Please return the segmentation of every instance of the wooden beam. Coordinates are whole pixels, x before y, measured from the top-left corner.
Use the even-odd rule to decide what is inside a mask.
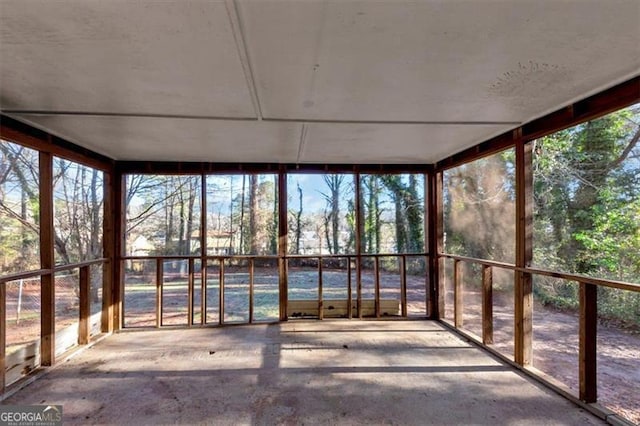
[[[91,314],[90,309],[91,300],[90,295],[90,266],[84,266],[79,269],[79,316],[78,339],[78,345],[85,345],[89,343],[90,335],[90,318]]]
[[[194,322],[194,303],[195,305],[194,296],[194,287],[195,283],[194,270],[194,259],[190,258],[188,261],[188,305],[187,309],[188,323],[189,328]]]
[[[163,300],[163,275],[164,261],[161,259],[156,259],[156,323],[156,327],[159,328],[162,326]]]
[[[380,284],[379,261],[379,257],[376,256],[374,259],[374,274],[375,296],[375,314],[376,318],[380,318],[381,314],[380,305]]]
[[[348,319],[352,319],[353,315],[352,308],[352,280],[351,276],[352,270],[351,261],[351,257],[347,257],[347,293],[348,291],[347,300],[347,315]]]
[[[114,207],[115,223],[115,243],[113,267],[113,276],[114,282],[112,288],[112,325],[113,331],[118,331],[124,326],[124,295],[125,273],[124,263],[121,260],[125,250],[126,210],[126,177],[117,173],[116,172],[113,181],[113,198],[115,201]]]
[[[428,184],[428,225],[427,229],[428,237],[428,249],[429,253],[428,262],[429,285],[428,306],[428,315],[430,319],[441,319],[444,315],[445,310],[444,272],[444,268],[440,268],[440,261],[439,254],[443,252],[444,248],[443,201],[443,173],[434,173],[429,175]]]
[[[0,307],[3,307],[0,310],[0,396],[4,393],[6,385],[6,336],[7,330],[6,323],[7,325],[6,310],[6,283],[0,283]]]
[[[454,278],[453,276],[454,284],[454,323],[456,328],[461,328],[463,325],[463,278],[463,263],[458,260],[454,260]]]
[[[114,164],[114,160],[110,158],[40,130],[2,114],[0,117],[0,136],[1,138],[36,150],[54,155],[61,158],[76,162],[104,171],[112,171]]]
[[[532,241],[533,229],[533,184],[532,161],[532,144],[519,141],[516,148],[516,267],[529,267],[532,261],[533,253]],[[533,289],[531,273],[518,271],[515,275],[514,304],[514,361],[520,365],[526,366],[532,363],[532,327],[533,305]]]
[[[598,314],[597,309],[597,286],[592,284],[579,283],[579,314],[580,312],[579,325],[579,398],[587,403],[595,403],[597,400],[597,321]]]
[[[254,259],[250,257],[249,262],[249,324],[253,323],[254,311]]]
[[[112,320],[113,314],[113,287],[117,280],[115,279],[116,267],[116,227],[117,217],[114,207],[116,204],[112,172],[106,172],[103,176],[103,257],[108,259],[103,263],[101,321],[101,330],[104,334],[113,332],[113,324]]]
[[[53,194],[53,159],[51,153],[39,152],[39,175],[40,179],[39,186],[40,214],[40,263],[42,269],[53,269],[55,265],[54,242],[54,217]],[[41,365],[50,366],[55,363],[55,275],[52,271],[41,276]]]
[[[482,337],[484,345],[493,344],[493,270],[491,266],[486,266],[482,267]]]
[[[284,168],[280,167],[278,175],[278,257],[279,279],[279,317],[280,321],[287,321],[288,285],[288,265],[286,257],[288,250],[288,229],[287,184],[287,175]]]
[[[406,268],[406,256],[401,254],[400,259],[400,274],[401,308],[401,317],[408,317],[407,300],[407,291]]]
[[[224,268],[224,260],[222,257],[219,261],[219,318],[218,322],[220,326],[224,324],[224,314],[225,310],[224,303],[224,273],[225,275]]]
[[[323,298],[323,269],[322,258],[318,258],[318,307],[319,319],[322,320],[324,319]]]
[[[355,193],[355,238],[356,260],[356,275],[357,297],[357,317],[362,320],[362,240],[362,234],[364,230],[364,224],[362,207],[361,176],[359,172],[356,172],[354,177]]]
[[[208,243],[207,236],[208,232],[207,209],[207,176],[204,174],[201,175],[201,228],[200,242],[201,248],[200,252],[201,256],[201,302],[200,311],[201,309],[200,324],[203,325],[206,323],[206,294],[207,290],[206,283],[206,266],[207,262],[206,257],[208,253]]]

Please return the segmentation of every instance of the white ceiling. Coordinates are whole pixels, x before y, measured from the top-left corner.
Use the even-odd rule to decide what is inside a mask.
[[[540,0],[380,1],[248,0],[206,1],[184,0],[159,1],[143,0],[0,0],[0,109],[8,115],[118,160],[335,163],[432,163],[556,109],[640,74],[640,0]]]

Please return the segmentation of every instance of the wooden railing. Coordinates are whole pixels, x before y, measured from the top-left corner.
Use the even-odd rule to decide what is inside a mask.
[[[408,317],[407,286],[407,258],[424,258],[425,269],[428,262],[428,254],[424,253],[410,254],[315,255],[288,255],[284,257],[273,255],[221,255],[199,256],[125,256],[120,258],[122,272],[127,261],[146,261],[155,263],[155,327],[163,327],[163,290],[165,278],[164,261],[188,261],[187,274],[187,326],[206,325],[208,277],[207,262],[217,262],[219,289],[219,312],[218,325],[225,325],[225,263],[244,261],[249,274],[248,291],[248,323],[255,323],[254,313],[255,303],[254,299],[255,267],[257,261],[268,261],[285,262],[285,272],[291,262],[309,261],[316,264],[318,296],[317,300],[318,318],[322,320],[324,316],[325,297],[323,293],[325,286],[323,279],[323,270],[327,261],[333,260],[346,262],[347,317],[350,319],[354,317],[363,318],[362,282],[363,262],[370,259],[373,269],[375,294],[374,299],[374,317],[382,318],[381,305],[381,273],[380,260],[384,258],[396,258],[398,262],[400,305],[400,316]],[[200,303],[200,318],[199,325],[194,322],[195,267],[193,263],[197,260],[201,262]],[[356,312],[352,311],[353,272],[355,272]],[[127,304],[123,303],[123,321],[127,315]],[[285,305],[284,313],[286,311],[287,297],[278,300]],[[280,286],[278,291],[287,293],[287,287]],[[428,293],[425,280],[425,298]]]
[[[6,377],[7,369],[13,366],[7,365],[7,353],[6,349],[7,341],[7,298],[6,285],[10,282],[39,277],[48,277],[47,283],[41,283],[41,294],[54,294],[55,280],[55,274],[75,270],[79,270],[79,287],[78,291],[79,307],[77,339],[77,345],[85,345],[89,343],[91,335],[90,312],[91,296],[90,298],[91,266],[98,265],[104,265],[108,260],[104,258],[64,265],[60,265],[50,269],[41,269],[0,276],[0,394],[4,393],[7,383]],[[45,296],[42,300],[50,300],[52,303],[41,303],[41,325],[46,323],[47,327],[41,327],[40,334],[40,342],[47,341],[47,345],[42,344],[38,345],[40,349],[40,364],[44,366],[52,365],[55,361],[56,344],[55,309],[55,298]],[[19,362],[30,364],[20,367],[28,371],[40,366],[34,364],[36,358],[32,356],[30,360],[19,360]]]
[[[579,399],[587,403],[593,403],[597,401],[597,353],[598,299],[597,290],[599,286],[635,292],[640,292],[640,285],[631,283],[590,277],[576,274],[553,271],[532,267],[517,267],[512,264],[450,254],[440,253],[438,259],[453,259],[453,283],[454,301],[453,326],[458,329],[463,329],[463,263],[482,265],[481,285],[482,293],[482,334],[480,343],[484,345],[493,344],[493,269],[498,268],[519,273],[552,277],[577,282],[579,286],[579,330],[578,365]],[[514,311],[516,324],[523,319],[518,317],[517,313],[523,311],[517,309],[517,305],[524,302],[515,299]],[[532,337],[528,336],[526,344],[530,346]],[[532,310],[531,306],[521,308]],[[514,359],[518,359],[517,354],[514,353]]]

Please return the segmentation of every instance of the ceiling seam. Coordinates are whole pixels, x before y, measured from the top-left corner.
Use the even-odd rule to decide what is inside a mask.
[[[237,52],[241,63],[256,115],[259,122],[263,117],[262,110],[253,72],[253,68],[251,63],[245,37],[245,33],[237,3],[235,0],[225,0],[225,4],[230,22]]]
[[[64,111],[26,110],[7,109],[0,112],[9,115],[34,116],[73,116],[96,117],[151,118],[186,119],[220,121],[256,121],[256,117],[238,117],[216,116],[186,115],[164,114],[126,113],[94,112]],[[422,121],[400,120],[342,120],[320,119],[294,118],[261,118],[264,122],[299,123],[338,124],[409,125],[502,125],[517,126],[523,124],[521,121],[450,121],[426,120]]]
[[[298,151],[296,161],[296,163],[300,163],[302,155],[303,155],[306,142],[307,131],[308,127],[304,122],[302,125],[300,137],[299,142]]]

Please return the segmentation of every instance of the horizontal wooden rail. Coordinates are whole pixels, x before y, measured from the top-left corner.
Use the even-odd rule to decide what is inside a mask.
[[[108,261],[105,257],[76,263],[64,265],[59,265],[52,269],[40,269],[5,275],[0,277],[0,285],[8,282],[31,278],[70,270],[77,269],[87,266],[102,264]]]
[[[513,264],[450,254],[444,253],[440,253],[437,257],[462,261],[487,266],[491,266],[514,271],[553,277],[570,281],[574,281],[606,287],[636,292],[640,292],[640,284],[630,283],[628,282],[591,277],[579,274],[555,271],[534,267],[518,267]]]

